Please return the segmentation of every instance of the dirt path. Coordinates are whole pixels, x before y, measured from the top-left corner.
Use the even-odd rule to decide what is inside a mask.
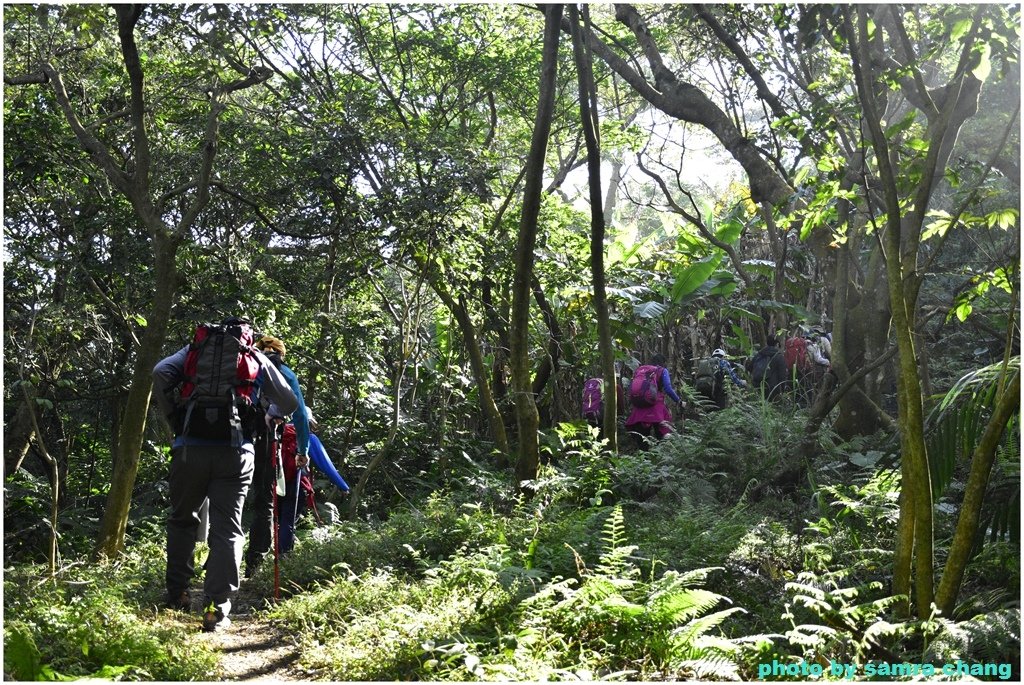
[[[262,614],[253,608],[256,598],[246,596],[243,588],[236,601],[236,606],[231,614],[232,624],[221,632],[201,634],[201,639],[220,653],[220,678],[225,681],[302,681],[311,679],[312,675],[298,667],[299,650],[292,635],[271,623]]]

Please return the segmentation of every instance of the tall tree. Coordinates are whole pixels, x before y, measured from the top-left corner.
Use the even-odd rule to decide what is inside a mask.
[[[582,40],[581,19],[589,25],[589,11],[586,5],[582,5],[582,12],[573,5],[569,5],[569,13],[573,50],[578,77],[580,113],[587,151],[591,216],[590,261],[602,372],[604,384],[603,402],[604,406],[603,431],[613,452],[617,451],[617,381],[605,281],[604,253],[605,223],[601,179],[601,157],[596,87],[593,76],[592,57]]]
[[[128,121],[125,151],[98,137],[94,126],[84,123],[65,85],[62,66],[55,59],[75,56],[76,50],[52,55],[40,54],[33,69],[14,77],[4,76],[7,84],[39,83],[49,87],[75,138],[112,185],[128,200],[151,243],[151,266],[154,277],[145,329],[137,350],[123,415],[120,419],[112,479],[96,548],[101,555],[114,556],[122,550],[152,386],[151,371],[161,354],[178,284],[176,253],[210,200],[210,185],[217,148],[219,121],[227,94],[240,91],[266,79],[270,73],[257,67],[236,80],[208,84],[209,103],[205,129],[199,142],[192,178],[166,195],[154,186],[154,150],[146,122],[153,105],[148,101],[144,69],[135,36],[136,27],[146,8],[141,5],[115,5],[116,28],[129,94],[128,105],[123,115]],[[174,197],[180,201],[176,212],[167,212],[163,204]]]
[[[512,294],[511,339],[511,365],[519,443],[519,450],[516,472],[518,483],[536,478],[539,466],[539,420],[530,375],[529,318],[533,261],[542,193],[544,164],[554,111],[560,26],[563,9],[561,4],[544,5],[545,23],[539,92],[533,137],[527,162],[518,240],[516,244],[515,271]]]
[[[987,75],[988,54],[981,47],[983,30],[994,20],[985,7],[978,7],[966,26],[960,42],[960,55],[947,82],[935,88],[927,88],[900,9],[894,6],[879,9],[860,6],[843,10],[843,30],[848,39],[855,80],[880,185],[882,224],[874,227],[879,236],[885,261],[893,328],[898,350],[898,417],[901,452],[902,488],[894,590],[909,597],[912,577],[918,617],[928,618],[934,596],[933,521],[932,485],[924,429],[923,395],[914,338],[918,296],[927,266],[927,258],[922,262],[921,247],[925,221],[963,123],[976,113],[983,80]],[[891,79],[898,79],[901,91],[928,121],[923,138],[925,154],[903,156],[891,143],[884,124],[885,107],[878,97]],[[903,56],[904,63],[884,60],[883,51],[887,44],[889,53]],[[909,188],[900,179],[906,173],[917,181]],[[906,166],[902,173],[897,164],[905,158]]]

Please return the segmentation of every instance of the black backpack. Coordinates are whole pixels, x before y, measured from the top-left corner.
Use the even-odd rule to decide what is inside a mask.
[[[197,327],[185,359],[184,380],[181,391],[181,435],[216,441],[229,440],[234,444],[240,444],[253,430],[254,406],[258,400],[258,387],[254,384],[259,371],[259,362],[254,353],[251,325],[245,321],[234,321],[220,325],[204,323]]]
[[[768,348],[762,348],[756,355],[753,360],[751,368],[751,373],[752,381],[755,386],[759,386],[764,382],[770,363],[773,353],[769,352]]]

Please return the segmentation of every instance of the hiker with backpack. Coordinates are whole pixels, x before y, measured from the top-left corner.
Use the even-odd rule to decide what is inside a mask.
[[[194,555],[201,504],[209,498],[209,554],[204,582],[204,604],[203,631],[214,632],[230,625],[229,615],[234,595],[238,589],[243,546],[242,509],[253,476],[256,415],[255,406],[263,397],[271,401],[271,419],[278,423],[298,407],[298,400],[282,374],[267,357],[252,346],[253,333],[250,321],[233,317],[220,324],[202,324],[197,327],[192,343],[160,361],[152,371],[155,401],[174,432],[169,477],[171,511],[167,523],[167,564],[166,573],[167,607],[185,611],[191,610],[190,582],[194,576]]]
[[[767,344],[758,351],[751,361],[750,366],[751,377],[754,387],[758,387],[764,398],[770,401],[783,395],[787,387],[788,373],[784,355],[777,345],[777,337],[769,335],[767,340]]]
[[[296,439],[297,432],[294,423],[284,425],[282,440],[281,459],[286,489],[284,495],[278,497],[278,516],[279,554],[282,558],[293,550],[295,542],[295,530],[298,519],[305,511],[308,497],[313,493],[313,485],[308,468],[302,468],[298,466]]]
[[[826,374],[831,371],[831,366],[829,358],[823,353],[819,343],[820,338],[817,335],[809,334],[805,338],[807,341],[807,355],[811,363],[810,373],[806,375],[804,380],[807,385],[807,392],[808,396],[813,398]]]
[[[583,387],[581,412],[583,419],[591,426],[599,429],[599,438],[603,439],[604,393],[604,380],[598,376],[586,380]],[[621,384],[616,383],[616,403],[617,414],[625,405],[624,393]]]
[[[641,447],[644,443],[644,437],[654,435],[661,439],[673,432],[671,415],[665,401],[666,394],[679,405],[682,405],[682,400],[673,388],[668,370],[665,368],[666,358],[661,354],[655,354],[651,360],[651,364],[639,366],[634,373],[630,388],[631,412],[625,424],[626,430],[635,435]]]
[[[274,463],[277,455],[284,455],[283,428],[280,436],[274,434],[265,422],[258,427],[251,508],[252,512],[248,535],[248,547],[245,554],[245,578],[251,578],[266,555],[272,549],[274,538],[274,506],[278,475],[278,464]],[[310,436],[308,414],[297,376],[284,362],[286,347],[282,339],[269,335],[263,335],[255,344],[283,375],[298,400],[298,407],[291,419],[294,435],[294,459],[298,468],[305,468],[308,462]],[[279,440],[282,449],[275,451]],[[265,412],[273,407],[264,407]],[[287,490],[281,496],[287,496]]]
[[[818,329],[813,329],[814,341],[818,346],[823,357],[828,360],[831,360],[832,350],[831,333]]]
[[[786,339],[784,345],[784,356],[787,367],[787,371],[799,403],[803,405],[809,404],[813,396],[816,380],[820,380],[830,367],[829,361],[822,356],[819,348],[813,344],[811,335],[802,335],[798,333]]]
[[[695,389],[704,397],[715,405],[718,410],[725,409],[728,405],[728,398],[725,385],[725,376],[729,377],[734,385],[741,388],[747,388],[747,382],[737,376],[723,349],[719,348],[714,350],[710,358],[702,359],[697,366],[695,376]]]

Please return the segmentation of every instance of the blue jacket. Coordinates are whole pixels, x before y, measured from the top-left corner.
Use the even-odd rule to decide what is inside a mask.
[[[289,367],[282,363],[279,368],[298,400],[298,407],[292,414],[291,423],[295,426],[296,434],[296,453],[300,455],[309,455],[310,437],[308,417],[304,400],[297,376]],[[272,404],[271,413],[273,414],[274,407]]]
[[[660,388],[672,399],[677,403],[681,403],[681,399],[672,386],[669,373],[667,368],[662,368]]]
[[[347,492],[350,488],[327,455],[323,445],[315,434],[310,436],[310,449],[309,456],[314,466],[324,473],[333,484],[342,490]]]
[[[738,377],[734,371],[731,364],[724,359],[716,357],[720,369],[729,376],[735,385],[742,387],[746,387],[746,382]]]

